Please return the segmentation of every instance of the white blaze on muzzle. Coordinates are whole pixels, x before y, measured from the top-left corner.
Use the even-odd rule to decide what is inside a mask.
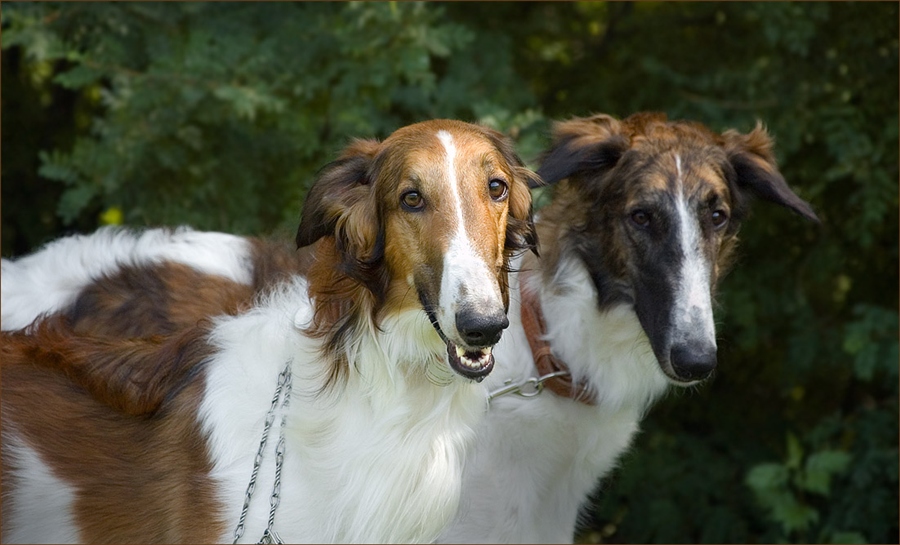
[[[702,241],[699,220],[688,208],[683,186],[683,176],[680,157],[676,155],[677,183],[677,192],[676,207],[679,229],[678,237],[683,257],[674,294],[672,314],[672,344],[689,344],[715,351],[716,343],[711,291],[711,277],[712,265],[702,251]]]
[[[463,313],[495,317],[504,310],[496,275],[473,246],[466,228],[463,211],[463,197],[460,193],[456,162],[457,152],[452,136],[447,131],[440,131],[436,134],[445,149],[445,165],[450,197],[448,201],[455,209],[456,225],[444,258],[439,300],[436,316],[439,326],[448,342],[448,356],[452,365],[458,364],[465,371],[480,373],[493,364],[490,347],[470,344],[457,326],[459,315]]]

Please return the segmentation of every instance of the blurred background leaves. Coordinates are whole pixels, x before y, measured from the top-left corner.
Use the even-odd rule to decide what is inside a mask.
[[[815,207],[824,225],[812,226],[783,210],[759,204],[742,231],[741,257],[719,293],[720,370],[705,386],[674,392],[650,412],[634,447],[586,506],[578,540],[610,542],[898,542],[898,63],[898,3],[617,2],[439,3],[4,3],[2,13],[2,255],[21,255],[58,236],[111,223],[134,225],[181,224],[245,234],[277,233],[295,228],[303,198],[317,171],[354,137],[384,137],[400,126],[436,116],[482,122],[513,136],[524,159],[535,167],[553,120],[599,112],[622,116],[644,109],[697,120],[717,129],[749,130],[760,118],[777,140],[777,155],[787,181]]]

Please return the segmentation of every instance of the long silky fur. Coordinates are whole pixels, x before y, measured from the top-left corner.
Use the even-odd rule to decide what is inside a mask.
[[[209,323],[169,336],[157,335],[141,338],[89,337],[77,334],[73,329],[67,316],[58,314],[48,317],[23,330],[3,334],[2,350],[5,355],[14,354],[25,361],[60,372],[89,392],[95,399],[123,413],[135,416],[147,416],[155,413],[166,399],[176,394],[182,385],[198,370],[197,366],[211,354],[211,348],[202,339],[210,329]]]

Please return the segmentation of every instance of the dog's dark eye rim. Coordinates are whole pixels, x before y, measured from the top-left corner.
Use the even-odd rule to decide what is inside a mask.
[[[401,206],[408,211],[419,211],[423,209],[425,205],[425,200],[418,191],[410,190],[401,194],[400,201]]]
[[[649,226],[652,220],[652,215],[649,211],[642,209],[635,209],[629,213],[629,217],[632,223],[639,227],[644,228]]]
[[[504,200],[508,195],[509,191],[509,187],[506,181],[498,178],[491,178],[488,183],[488,191],[491,199],[498,202]]]
[[[710,211],[710,220],[713,226],[717,229],[723,227],[727,222],[729,218],[727,210],[721,209],[714,209]]]

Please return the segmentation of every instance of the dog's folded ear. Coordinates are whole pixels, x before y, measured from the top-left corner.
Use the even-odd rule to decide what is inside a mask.
[[[606,114],[598,114],[585,118],[577,118],[557,123],[554,127],[552,144],[542,159],[537,174],[546,184],[552,184],[576,174],[596,175],[615,166],[623,153],[629,149],[630,143],[619,121]]]
[[[373,246],[378,233],[377,212],[373,204],[373,189],[369,179],[371,167],[381,144],[373,140],[355,140],[343,153],[340,158],[323,168],[305,200],[296,239],[298,248],[312,244],[324,236],[335,236],[339,246],[358,248]]]
[[[810,204],[803,200],[792,191],[779,171],[772,152],[773,142],[762,124],[758,122],[755,128],[749,133],[743,134],[733,130],[728,130],[722,134],[725,150],[734,172],[735,181],[739,190],[747,192],[759,198],[788,208],[808,219],[816,222],[820,222]]]

